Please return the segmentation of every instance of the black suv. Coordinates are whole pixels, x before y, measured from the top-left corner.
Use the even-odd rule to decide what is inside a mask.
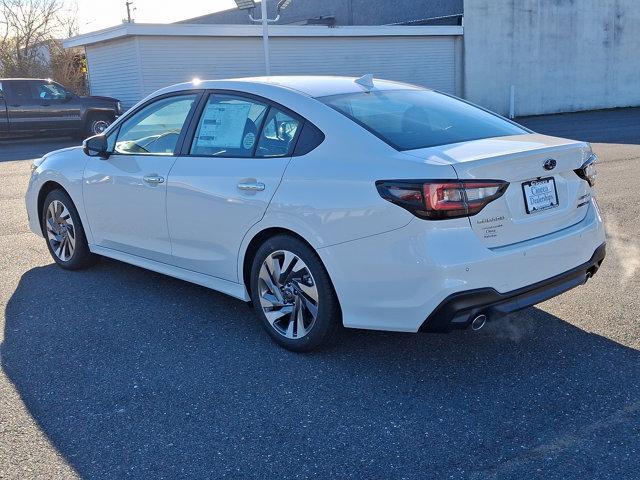
[[[82,138],[102,133],[122,112],[122,105],[117,99],[106,97],[84,97],[75,95],[59,84],[48,79],[0,79],[0,136],[18,136],[46,132],[58,134],[70,134]]]

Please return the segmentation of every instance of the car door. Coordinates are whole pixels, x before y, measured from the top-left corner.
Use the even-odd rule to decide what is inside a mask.
[[[247,231],[261,219],[282,178],[301,126],[301,120],[294,114],[274,105],[263,99],[234,93],[213,93],[203,102],[198,120],[193,122],[188,137],[193,141],[186,142],[170,173],[167,190],[167,217],[174,261],[178,266],[238,283],[237,258],[240,244]]]
[[[191,92],[163,96],[152,100],[133,112],[107,137],[109,148],[112,153],[107,160],[90,156],[85,168],[83,188],[84,203],[95,245],[153,260],[168,263],[171,259],[171,250],[167,228],[165,208],[167,177],[176,158],[175,153],[181,143],[186,125],[195,108],[200,92]]]
[[[40,112],[42,127],[48,130],[78,130],[81,126],[81,107],[79,99],[60,85],[50,80],[32,80],[31,87],[40,107]]]
[[[46,119],[42,114],[40,104],[40,100],[36,98],[35,90],[33,89],[29,80],[12,80],[4,82],[4,89],[6,97],[7,112],[12,132],[27,132],[45,130]]]

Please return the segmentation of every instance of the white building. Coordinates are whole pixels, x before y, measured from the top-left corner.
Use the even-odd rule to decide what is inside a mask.
[[[466,0],[464,4],[464,26],[346,26],[342,27],[275,25],[270,27],[271,74],[328,74],[358,76],[368,72],[377,77],[419,84],[463,97],[503,114],[526,115],[640,105],[640,13],[635,0],[582,0],[578,2],[560,2],[556,0]],[[86,51],[91,94],[118,97],[128,107],[159,87],[196,78],[210,79],[262,75],[265,69],[260,26],[184,24],[158,25],[124,24],[65,40],[65,47],[84,47]]]

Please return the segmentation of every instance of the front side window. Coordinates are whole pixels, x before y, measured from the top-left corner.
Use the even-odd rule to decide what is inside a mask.
[[[187,118],[199,94],[188,94],[163,98],[152,103],[143,108],[124,121],[114,135],[118,135],[115,141],[114,152],[122,154],[139,154],[172,155],[175,151],[180,134]]]
[[[325,103],[367,129],[393,147],[399,150],[410,150],[494,137],[529,133],[522,128],[498,116],[456,99],[430,90],[407,89],[351,93],[325,97],[318,99]]]
[[[190,153],[195,155],[231,157],[249,157],[253,156],[257,140],[268,106],[264,104],[245,97],[223,94],[211,94],[200,118],[191,147]]]
[[[63,100],[67,97],[68,93],[64,88],[57,84],[48,82],[39,82],[33,84],[35,90],[35,94],[36,98],[43,100]]]

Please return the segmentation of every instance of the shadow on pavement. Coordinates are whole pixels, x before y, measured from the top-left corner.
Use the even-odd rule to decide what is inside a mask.
[[[638,471],[637,442],[640,408],[640,352],[578,329],[536,308],[493,323],[478,333],[462,332],[446,335],[412,335],[343,330],[336,345],[322,352],[299,356],[276,347],[262,331],[248,305],[205,289],[106,259],[92,270],[68,273],[51,264],[25,272],[7,307],[2,366],[42,430],[80,475],[87,478],[334,478],[537,478],[633,478]]]
[[[0,162],[9,161],[32,160],[52,151],[73,146],[80,145],[83,141],[71,138],[62,137],[58,138],[35,138],[5,139],[0,139]]]
[[[640,144],[640,108],[622,108],[618,109],[603,110],[525,117],[518,117],[516,121],[538,133],[596,143],[636,144]]]

